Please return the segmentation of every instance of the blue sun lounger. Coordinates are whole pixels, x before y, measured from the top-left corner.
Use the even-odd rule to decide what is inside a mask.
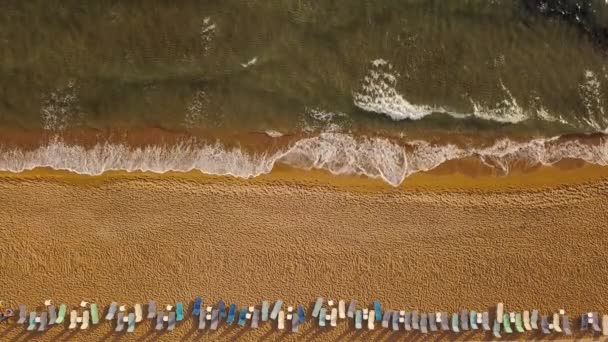
[[[431,332],[436,332],[437,330],[436,320],[436,316],[434,312],[430,312],[432,313],[428,313],[428,317],[429,329]]]
[[[392,311],[390,310],[385,310],[383,315],[382,322],[382,327],[385,328],[389,328],[389,320],[391,319]]]
[[[246,322],[247,307],[243,306],[240,311],[240,312],[237,324],[242,327],[244,327]]]
[[[375,300],[374,303],[375,317],[375,321],[381,321],[382,319],[381,304],[379,300]]]
[[[305,317],[305,311],[303,305],[299,304],[298,304],[298,314],[299,322],[300,324],[304,324],[306,320]]]
[[[355,300],[351,300],[351,301],[348,308],[347,313],[347,317],[350,318],[354,318],[355,316],[357,301]]]
[[[273,307],[272,311],[270,315],[270,319],[272,320],[276,320],[278,317],[279,311],[280,311],[283,304],[283,301],[279,299],[279,300],[276,301]]]
[[[426,334],[428,333],[428,322],[427,315],[426,313],[422,313],[420,316],[420,329],[421,333]]]
[[[231,324],[234,322],[236,313],[236,304],[230,304],[228,315],[226,321],[226,323]]]
[[[218,304],[218,320],[220,321],[225,318],[227,317],[226,309],[226,305],[224,300],[220,300]]]
[[[495,319],[493,329],[493,333],[494,337],[499,338],[501,338],[500,331],[500,324],[497,319],[496,321]]]
[[[131,333],[134,332],[135,326],[135,314],[133,313],[129,313],[128,316],[128,325],[127,332]]]
[[[57,317],[57,313],[56,309],[54,305],[50,305],[48,308],[48,315],[49,319],[48,321],[48,325],[54,325],[56,322]]]
[[[108,312],[105,317],[106,320],[113,320],[115,316],[117,309],[117,305],[119,305],[115,302],[112,302],[109,307],[108,310]]]
[[[412,330],[412,326],[411,322],[412,318],[412,313],[408,311],[409,312],[405,312],[404,319],[404,328],[406,331],[410,331]]]
[[[460,327],[462,331],[468,331],[469,329],[469,315],[468,310],[464,309],[462,309],[460,315]]]
[[[214,331],[217,330],[219,324],[220,318],[220,316],[219,309],[213,309],[211,313],[211,319],[210,330]]]
[[[399,329],[399,311],[393,311],[392,316],[392,330],[394,331],[398,331]]]
[[[177,302],[176,305],[176,312],[175,310],[176,318],[175,317],[176,322],[178,322],[182,321],[184,317],[184,312],[183,305],[181,302]]]
[[[441,330],[444,331],[448,331],[449,329],[448,319],[448,315],[447,312],[442,312],[440,313],[441,323]]]
[[[469,322],[471,329],[476,330],[478,329],[477,320],[477,312],[474,310],[472,310],[469,315]]]
[[[260,314],[260,310],[258,309],[254,309],[252,316],[252,318],[251,327],[254,329],[258,328],[259,324]]]
[[[163,313],[159,311],[156,317],[156,323],[155,330],[159,331],[163,329],[164,324],[163,317]]]
[[[323,299],[322,297],[318,297],[313,308],[312,315],[313,318],[317,318],[319,316],[323,303]]]
[[[580,327],[581,331],[587,331],[588,329],[588,318],[586,313],[585,313],[581,315],[581,322]]]
[[[38,329],[39,332],[42,332],[46,330],[47,329],[48,317],[48,313],[46,312],[42,312],[40,316],[40,321]]]
[[[168,325],[167,329],[168,331],[172,331],[175,329],[176,325],[176,312],[169,312]]]
[[[544,334],[550,334],[551,332],[549,326],[548,319],[546,315],[542,315],[541,318],[541,328]]]
[[[297,333],[299,329],[299,323],[300,325],[299,319],[299,315],[293,315],[292,318],[292,333]]]
[[[29,324],[27,328],[27,331],[33,331],[36,327],[36,312],[30,312],[29,319]]]
[[[412,311],[411,322],[412,327],[414,330],[418,330],[420,329],[419,320],[419,315],[417,310],[413,310],[415,311]]]
[[[116,316],[116,325],[115,332],[122,332],[124,329],[124,314],[123,312],[119,312]]]
[[[562,327],[565,334],[565,335],[569,336],[572,335],[572,331],[571,331],[569,319],[567,314],[564,314],[562,317]]]
[[[200,315],[201,307],[203,302],[201,297],[196,297],[195,299],[194,306],[192,311],[192,315],[194,316],[198,316]]]
[[[19,307],[19,319],[17,322],[17,324],[24,324],[27,320],[27,315],[26,306],[23,304],[22,303]]]
[[[262,304],[261,318],[262,322],[268,321],[269,317],[269,302],[267,301],[263,301]]]
[[[458,315],[457,313],[453,313],[451,317],[451,323],[452,331],[457,333],[460,331],[458,323]]]
[[[355,317],[355,329],[358,330],[362,329],[362,311],[360,310],[356,310]]]
[[[321,308],[319,314],[318,318],[319,320],[319,326],[321,327],[325,327],[326,325],[326,310],[325,308]]]
[[[147,319],[152,319],[156,317],[156,302],[153,300],[149,300],[148,304],[148,308]]]

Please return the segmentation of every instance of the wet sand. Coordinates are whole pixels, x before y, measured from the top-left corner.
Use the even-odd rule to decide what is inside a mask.
[[[587,166],[571,169],[542,168],[534,172],[503,177],[471,177],[454,174],[415,174],[397,189],[380,182],[356,177],[334,177],[322,172],[303,172],[280,168],[270,175],[251,180],[204,176],[196,173],[166,175],[111,173],[96,178],[46,170],[0,175],[0,230],[4,256],[0,264],[0,298],[13,306],[23,303],[41,308],[44,298],[75,306],[83,299],[99,303],[103,308],[113,300],[129,304],[144,303],[152,297],[160,303],[183,301],[189,303],[199,294],[210,304],[222,299],[246,306],[281,298],[288,304],[305,303],[309,308],[316,297],[355,299],[370,305],[374,299],[381,299],[386,308],[429,310],[487,309],[502,300],[511,311],[537,308],[547,314],[564,307],[573,316],[588,310],[606,312],[608,305],[605,260],[608,254],[608,168]],[[258,330],[223,327],[214,334],[194,330],[194,321],[189,316],[174,332],[157,335],[148,323],[138,325],[134,336],[112,334],[113,325],[105,323],[89,331],[72,333],[64,327],[55,327],[43,334],[25,332],[24,327],[0,324],[0,340],[61,339],[85,340],[130,339],[192,340],[207,337],[254,339],[319,338],[327,340],[407,337],[420,338],[416,334],[394,333],[383,330],[355,332],[351,323],[340,322],[337,329],[321,331],[309,321],[297,336],[273,330],[268,323]],[[473,340],[490,338],[482,334],[461,334],[458,338]],[[436,334],[431,339],[453,338],[448,334]],[[515,335],[519,338],[540,337],[536,335]]]

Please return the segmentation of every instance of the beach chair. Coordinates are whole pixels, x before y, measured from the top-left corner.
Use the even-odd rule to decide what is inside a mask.
[[[336,327],[337,325],[338,309],[336,308],[332,308],[331,313],[330,319],[331,317],[330,323],[331,327]]]
[[[421,333],[426,334],[428,333],[428,320],[427,315],[426,313],[422,313],[420,316],[420,329]]]
[[[601,330],[599,326],[599,315],[597,312],[593,312],[592,320],[593,318],[592,325],[592,329],[596,332],[601,332]]]
[[[505,333],[510,334],[514,333],[513,332],[511,326],[510,319],[510,315],[506,313],[503,316],[503,326]]]
[[[443,331],[447,331],[449,330],[448,317],[447,312],[442,312],[440,313],[441,321],[441,330]]]
[[[404,327],[406,331],[411,331],[412,329],[412,322],[411,324],[412,318],[412,313],[410,312],[405,312],[404,317]]]
[[[67,309],[67,305],[63,304],[61,304],[58,311],[57,316],[55,320],[55,324],[62,324],[64,321]]]
[[[51,305],[47,307],[48,315],[48,325],[54,325],[56,322],[57,318],[57,314],[56,307],[53,305]]]
[[[133,313],[129,313],[128,315],[127,332],[130,333],[134,332],[136,319],[136,315]]]
[[[143,312],[142,305],[137,303],[137,304],[134,305],[134,312],[135,322],[138,323],[142,321],[143,319]]]
[[[243,306],[240,311],[238,320],[237,324],[242,327],[245,325],[246,321],[247,308]]]
[[[541,328],[543,333],[546,334],[550,334],[550,330],[548,321],[546,315],[542,315],[541,318]]]
[[[515,327],[517,332],[521,333],[525,332],[522,322],[522,316],[520,312],[516,313],[515,323]]]
[[[588,317],[586,313],[585,313],[581,315],[581,320],[580,327],[581,331],[587,331],[588,329]]]
[[[303,305],[299,304],[298,305],[298,309],[297,307],[298,313],[299,323],[302,324],[304,324],[306,320],[305,317],[305,313]]]
[[[158,331],[162,330],[163,328],[164,322],[163,317],[163,313],[161,312],[157,312],[159,313],[154,315],[156,315],[156,321],[155,330]]]
[[[399,312],[397,311],[393,311],[392,314],[392,330],[394,331],[398,331],[399,329]]]
[[[22,303],[19,307],[19,318],[17,322],[17,324],[24,324],[27,320],[27,315],[26,306],[23,304]]]
[[[108,312],[105,317],[106,320],[113,320],[117,310],[117,304],[116,302],[112,302],[109,307],[108,310]]]
[[[345,302],[344,300],[340,300],[338,306],[338,317],[341,319],[345,319],[346,317],[346,311]]]
[[[206,319],[206,314],[200,312],[200,308],[199,307],[198,320],[198,330],[203,330],[205,329],[207,320]]]
[[[382,322],[382,327],[385,328],[389,328],[389,320],[390,320],[392,315],[392,311],[390,310],[385,310],[383,315]]]
[[[451,317],[451,325],[452,331],[456,333],[460,332],[458,322],[458,315],[457,313],[453,313]]]
[[[411,321],[412,329],[414,330],[418,330],[420,329],[419,322],[420,321],[419,314],[417,310],[413,310],[415,311],[412,311]]]
[[[356,309],[356,304],[357,304],[356,300],[351,300],[351,301],[348,308],[347,313],[347,317],[350,318],[354,318],[354,316]]]
[[[220,320],[226,318],[227,315],[226,310],[226,306],[224,300],[220,300],[218,304],[218,321],[222,321]],[[267,319],[267,316],[266,317]]]
[[[320,311],[322,307],[323,303],[323,299],[322,297],[318,297],[313,308],[312,317],[316,318],[319,317]]]
[[[472,310],[469,314],[469,324],[472,330],[476,330],[478,329],[477,320],[477,312],[474,310]]]
[[[537,325],[538,319],[538,310],[533,310],[531,315],[530,322],[531,327],[533,330],[537,330],[538,328],[538,323]]]
[[[375,321],[381,321],[382,319],[381,304],[379,300],[375,300],[374,303],[374,309],[375,317]]]
[[[532,328],[530,324],[530,312],[526,310],[523,313],[523,322],[525,330],[528,331],[532,330]]]
[[[284,330],[285,328],[285,314],[283,310],[280,310],[277,316],[277,326],[278,330]]]
[[[503,323],[504,311],[504,304],[502,303],[498,303],[497,306],[496,311],[496,315],[498,322],[502,324]]]
[[[177,313],[172,311],[168,313],[169,314],[167,330],[169,331],[173,331],[175,329],[176,325],[176,320]]]
[[[47,330],[48,318],[48,313],[46,312],[42,312],[40,316],[40,320],[38,330],[40,332],[46,331]]]
[[[356,310],[354,315],[355,325],[355,329],[358,330],[362,329],[362,320],[363,322],[362,315],[362,311],[360,310]]]
[[[489,314],[487,311],[482,313],[482,326],[484,331],[490,331]]]
[[[498,320],[497,318],[494,322],[493,329],[492,328],[494,337],[499,338],[501,338],[500,331],[500,322],[499,324]]]
[[[321,327],[325,327],[326,323],[326,310],[325,308],[321,308],[318,315],[319,325]]]
[[[294,313],[292,320],[292,333],[297,333],[299,330],[300,321],[299,320],[299,315],[295,314]]]
[[[562,329],[560,327],[560,318],[558,313],[554,313],[553,316],[553,328],[556,332],[561,333],[562,331]]]
[[[602,318],[602,335],[604,336],[608,336],[608,315],[604,314]]]
[[[118,313],[116,316],[116,325],[115,332],[122,332],[124,329],[124,312],[118,312]],[[74,310],[73,312],[75,312]]]
[[[75,329],[77,326],[77,322],[78,314],[76,310],[71,310],[70,315],[70,323],[68,327],[68,329]]]
[[[277,300],[274,305],[270,315],[270,319],[272,320],[276,320],[283,304],[283,301],[281,300]]]
[[[437,322],[435,313],[428,313],[428,317],[429,329],[431,332],[436,332],[437,330],[437,326],[436,324]]]
[[[469,315],[468,310],[464,309],[462,309],[460,315],[460,327],[462,331],[468,331],[469,329]]]
[[[219,323],[220,318],[219,309],[213,309],[211,313],[210,327],[208,328],[212,331],[213,331],[217,330]],[[256,327],[257,327],[257,317],[254,311],[254,319]],[[252,327],[253,325],[254,324],[252,320]],[[203,316],[202,313],[201,316]],[[205,319],[206,321],[206,316]]]
[[[368,330],[374,330],[375,326],[375,322],[376,312],[375,310],[370,310],[368,318]]]
[[[569,319],[567,314],[563,314],[565,315],[562,315],[562,327],[565,335],[569,336],[572,335],[572,331],[571,331]]]
[[[147,319],[154,319],[156,316],[156,303],[154,300],[150,300],[148,301],[147,314]]]
[[[182,321],[184,317],[184,313],[183,304],[182,302],[178,302],[176,303],[175,318],[176,322],[178,322]]]
[[[90,318],[90,314],[89,310],[84,310],[82,316],[82,323],[80,327],[81,330],[85,330],[89,328]]]
[[[203,302],[201,297],[196,297],[194,302],[194,306],[192,311],[192,315],[194,316],[198,316],[200,315],[201,307]]]
[[[268,320],[269,318],[269,302],[267,301],[263,301],[262,303],[261,320],[264,322]]]
[[[234,322],[236,311],[236,304],[230,304],[228,315],[226,321],[226,323],[231,324]]]
[[[98,306],[96,303],[94,303],[90,305],[90,310],[91,324],[96,325],[99,323],[99,319]]]

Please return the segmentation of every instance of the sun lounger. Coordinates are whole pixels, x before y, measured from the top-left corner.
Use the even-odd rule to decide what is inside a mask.
[[[48,313],[46,312],[42,312],[40,316],[40,321],[38,329],[39,332],[42,332],[46,330],[47,329],[48,319]]]
[[[503,316],[503,326],[504,330],[507,334],[511,334],[513,332],[511,326],[510,322],[510,318],[509,314],[505,313]]]
[[[224,300],[220,300],[218,304],[218,321],[222,321],[220,320],[226,318],[227,315],[226,310],[226,306]],[[266,318],[267,320],[267,315]]]
[[[541,318],[541,328],[544,334],[550,334],[549,324],[546,315],[542,315]]]
[[[406,331],[411,331],[412,329],[412,313],[410,312],[406,312],[404,316],[404,327]]]
[[[433,332],[437,331],[436,318],[436,317],[435,313],[428,313],[428,317],[429,329],[432,333]]]
[[[537,330],[538,328],[538,323],[537,325],[538,319],[538,310],[533,310],[531,316],[530,321],[531,327],[533,330]]]
[[[277,326],[278,330],[284,330],[285,328],[285,312],[282,310],[280,310],[278,314],[277,321]]]
[[[321,308],[318,315],[319,322],[319,326],[321,327],[325,327],[326,323],[326,310],[325,308]]]
[[[382,322],[382,327],[384,328],[388,328],[389,326],[389,320],[390,320],[392,315],[392,311],[390,310],[385,310],[383,315]]]
[[[134,312],[135,322],[138,323],[142,321],[143,319],[143,312],[142,305],[138,303],[134,305]]]
[[[350,318],[354,318],[354,316],[356,309],[356,304],[357,304],[356,300],[351,300],[351,301],[348,308],[347,313],[347,317]]]
[[[228,316],[226,322],[226,323],[231,324],[234,322],[236,311],[236,304],[231,304],[229,308]]]
[[[564,333],[564,334],[569,336],[572,335],[572,331],[571,331],[569,319],[567,314],[564,314],[562,317],[562,326]],[[603,325],[604,327],[604,324]]]
[[[494,322],[493,329],[492,328],[494,337],[499,338],[501,338],[500,331],[500,322],[499,324],[498,320],[497,318]]]
[[[497,304],[496,315],[498,322],[502,324],[503,323],[504,311],[504,305],[503,303],[499,303]]]
[[[169,312],[168,326],[167,329],[168,331],[172,331],[175,329],[176,325],[176,320],[177,313],[172,311],[173,312]]]
[[[427,315],[426,313],[422,313],[420,316],[420,329],[421,333],[426,334],[428,333],[428,320]]]
[[[483,312],[482,315],[482,322],[483,330],[486,331],[490,331],[489,314],[488,312]]]
[[[581,322],[580,327],[581,331],[585,331],[588,330],[588,317],[586,313],[585,313],[581,315]]]
[[[554,313],[553,316],[553,328],[556,332],[561,333],[562,331],[562,330],[559,325],[560,323],[560,318],[558,313]]]
[[[136,318],[134,313],[129,313],[128,315],[128,319],[127,332],[130,333],[134,332]]]
[[[199,309],[198,318],[198,330],[203,330],[205,329],[207,320],[206,319],[206,315],[205,313],[201,313]]]
[[[160,313],[156,314],[156,323],[155,330],[159,331],[163,329],[164,322],[163,318],[163,314],[162,312],[158,312]]]
[[[246,321],[247,308],[243,306],[240,311],[238,320],[237,324],[242,327],[245,325]]]
[[[211,316],[210,325],[209,329],[213,331],[217,330],[219,322],[219,309],[213,309],[211,313]],[[202,312],[199,317],[199,318],[203,317],[206,322],[207,318]],[[257,323],[256,321],[256,325],[257,327]],[[255,314],[254,317],[255,319]]]
[[[269,302],[267,301],[263,301],[262,304],[261,319],[263,323],[269,319]]]
[[[448,316],[446,312],[441,312],[440,316],[441,318],[441,330],[444,331],[449,331]]]
[[[532,328],[530,324],[530,312],[526,310],[526,311],[523,312],[523,322],[525,330],[529,331],[533,329]]]
[[[85,310],[83,313],[82,318],[82,323],[80,327],[81,330],[85,330],[89,328],[90,317],[90,313],[89,310]]]
[[[148,301],[147,314],[147,319],[152,319],[156,317],[156,303],[154,300],[150,300]]]
[[[99,323],[99,318],[98,307],[96,303],[92,303],[94,304],[90,304],[90,308],[91,324],[96,325]]]
[[[24,324],[27,320],[27,314],[26,307],[23,303],[19,306],[20,310],[19,315],[19,320],[16,322],[19,324]]]
[[[356,310],[355,315],[355,329],[359,330],[362,329],[362,314],[361,310]]]
[[[184,312],[183,305],[181,302],[177,302],[176,305],[176,309],[175,313],[176,319],[175,317],[176,322],[179,322],[183,320],[184,316]]]
[[[399,329],[399,312],[397,311],[393,311],[392,314],[392,330],[394,331],[398,331]]]
[[[124,312],[118,312],[118,314],[116,316],[116,327],[115,331],[118,332],[122,332],[124,329]],[[75,312],[74,310],[73,312]]]
[[[608,315],[603,315],[602,320],[602,335],[604,336],[608,336]]]
[[[281,300],[277,300],[274,305],[270,315],[270,319],[272,320],[276,320],[283,304],[283,301]]]
[[[116,302],[112,302],[109,307],[108,310],[108,312],[105,317],[106,320],[113,320],[117,310],[117,304]]]
[[[56,322],[57,318],[57,314],[56,307],[53,305],[51,305],[47,307],[48,315],[48,325],[54,325]]]
[[[345,319],[346,317],[346,311],[345,302],[344,300],[340,300],[338,306],[338,317],[341,319]]]
[[[194,305],[192,313],[193,316],[199,316],[200,314],[202,303],[202,298],[200,297],[196,297],[194,303]]]
[[[382,319],[381,304],[379,300],[375,300],[374,303],[374,309],[375,317],[375,321],[381,321]]]
[[[415,311],[412,311],[411,321],[412,329],[417,330],[421,329],[420,328],[419,323],[420,320],[419,315],[417,310],[413,310]]]
[[[320,311],[322,307],[323,303],[323,299],[322,297],[318,297],[313,308],[312,317],[316,318],[319,317]]]
[[[593,312],[593,318],[592,327],[595,332],[601,332],[601,330],[599,326],[599,315],[597,312]]]
[[[332,327],[336,327],[337,326],[338,310],[337,308],[332,308],[331,313],[331,319],[330,324]]]
[[[294,314],[292,318],[292,333],[297,333],[299,330],[300,321],[299,320],[299,315],[295,314]]]
[[[460,324],[461,330],[466,331],[470,330],[469,329],[469,315],[468,310],[464,309],[462,309],[460,315]]]
[[[55,324],[62,324],[64,321],[67,309],[67,307],[65,304],[61,304],[58,311],[57,316],[55,320]]]
[[[70,313],[70,323],[68,327],[70,329],[75,329],[77,326],[77,322],[78,314],[76,310],[72,310]]]
[[[300,324],[304,324],[306,320],[305,317],[305,313],[303,305],[299,304],[298,305],[298,310],[299,322]]]
[[[458,319],[458,315],[457,313],[453,313],[451,317],[451,327],[453,332],[457,333],[461,330],[459,330]]]
[[[477,320],[477,312],[474,310],[472,310],[469,314],[469,324],[472,330],[476,330],[478,329]]]
[[[368,318],[368,330],[374,330],[375,324],[374,325],[376,315],[376,311],[374,310],[370,310]]]
[[[522,316],[520,312],[516,313],[515,323],[515,327],[517,331],[517,332],[521,333],[525,332],[522,322]]]

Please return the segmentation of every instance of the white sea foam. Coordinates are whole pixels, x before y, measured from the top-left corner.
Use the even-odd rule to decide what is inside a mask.
[[[360,175],[381,179],[394,186],[401,184],[407,176],[417,172],[430,170],[448,161],[474,156],[490,166],[508,174],[512,164],[525,162],[531,165],[551,165],[565,158],[576,159],[599,165],[608,165],[608,140],[591,145],[574,140],[562,141],[555,139],[537,139],[527,142],[516,142],[506,139],[501,140],[490,146],[482,147],[461,147],[454,145],[436,145],[421,141],[412,141],[404,145],[388,139],[379,137],[356,137],[343,133],[323,133],[317,136],[302,139],[279,151],[264,153],[251,153],[239,148],[228,148],[219,143],[203,145],[185,143],[168,146],[152,146],[133,148],[122,144],[100,143],[90,148],[70,144],[57,140],[33,150],[24,150],[0,148],[0,170],[16,172],[42,167],[73,171],[81,174],[96,175],[113,170],[163,172],[199,170],[204,173],[218,175],[230,175],[243,178],[248,178],[271,172],[277,162],[304,169],[323,169],[337,175]]]
[[[600,80],[594,72],[590,70],[586,70],[584,75],[585,77],[585,82],[579,86],[579,90],[581,98],[586,110],[586,116],[582,120],[588,125],[597,131],[603,131],[607,129],[608,124],[605,117],[604,101],[601,92],[601,84]]]
[[[207,116],[207,107],[209,104],[209,99],[206,93],[202,90],[196,92],[191,101],[187,105],[184,125],[185,123],[186,127],[191,128],[203,123]]]
[[[59,87],[45,96],[41,109],[41,113],[43,128],[47,130],[62,130],[72,123],[81,115],[78,100],[76,82],[72,80],[65,86]]]
[[[266,129],[265,134],[272,138],[275,138],[282,137],[284,134],[278,131],[272,130],[267,130]]]
[[[258,59],[257,56],[253,58],[245,63],[241,63],[241,65],[243,68],[247,68],[256,64]]]

